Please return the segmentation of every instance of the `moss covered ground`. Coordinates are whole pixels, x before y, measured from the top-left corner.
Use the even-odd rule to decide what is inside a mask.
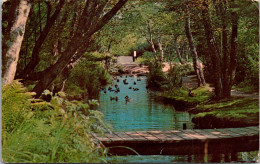
[[[210,88],[207,84],[207,86],[198,88],[191,91],[197,96],[190,97],[188,93],[188,89],[178,89],[171,91],[165,92],[161,94],[162,99],[169,103],[173,103],[176,110],[186,110],[191,113],[195,114],[192,120],[195,124],[195,128],[223,128],[234,127],[255,126],[259,125],[259,99],[255,99],[250,97],[244,98],[246,97],[233,97],[229,99],[217,100],[212,99],[213,94],[210,90]]]
[[[251,126],[255,126],[259,125],[259,103],[258,99],[245,98],[241,98],[235,97],[234,98],[222,100],[220,101],[211,101],[206,103],[200,104],[195,108],[189,111],[189,112],[196,113],[193,118],[192,120],[195,124],[195,128],[219,128],[238,127]]]

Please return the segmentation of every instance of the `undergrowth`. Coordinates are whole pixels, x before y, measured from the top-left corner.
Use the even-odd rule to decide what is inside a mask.
[[[174,88],[168,91],[163,92],[160,96],[163,98],[170,99],[178,101],[184,101],[188,103],[192,103],[197,104],[205,102],[209,100],[210,100],[213,95],[212,92],[209,91],[209,85],[206,85],[206,86],[195,88],[197,89],[192,90],[192,94],[193,93],[197,96],[191,97],[189,95],[189,91],[188,89],[184,87],[180,88]]]
[[[251,126],[255,126],[259,125],[259,102],[257,99],[241,98],[230,98],[232,99],[227,99],[220,101],[215,101],[217,102],[212,101],[209,103],[202,104],[197,106],[197,108],[189,112],[197,113],[199,114],[194,115],[192,120],[196,125],[197,128],[219,128],[236,127]]]
[[[97,162],[105,162],[106,152],[107,150],[102,147],[93,136],[96,133],[102,134],[105,130],[109,128],[103,121],[103,114],[97,111],[89,109],[91,105],[82,103],[77,101],[69,102],[64,97],[54,96],[50,102],[46,102],[41,100],[32,98],[33,93],[27,91],[20,82],[14,81],[13,83],[2,87],[2,153],[2,158],[4,162],[19,163],[41,163],[74,162],[88,163]]]

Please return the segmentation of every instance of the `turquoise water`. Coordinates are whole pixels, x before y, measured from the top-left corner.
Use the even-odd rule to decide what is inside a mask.
[[[131,77],[127,76],[120,77],[118,76],[119,83],[117,80],[114,80],[113,84],[106,87],[106,93],[103,91],[101,91],[99,99],[100,105],[98,109],[104,113],[104,118],[106,122],[111,123],[115,131],[127,131],[150,130],[159,130],[182,129],[184,125],[188,128],[192,128],[191,118],[191,114],[187,112],[180,112],[175,110],[173,106],[164,104],[155,100],[157,99],[154,93],[152,93],[146,89],[146,77],[137,77],[135,76]],[[110,86],[114,91],[117,84],[120,92],[116,93],[113,91],[111,92],[107,90]],[[114,97],[117,96],[119,101],[114,100],[110,101],[110,97]],[[125,102],[125,96],[129,96],[130,100],[129,102]],[[125,78],[128,84],[124,85],[123,81]],[[140,89],[134,92],[133,88],[137,88]],[[138,78],[141,81],[137,81]],[[133,85],[135,81],[136,85]],[[130,86],[133,89],[129,89]]]
[[[159,102],[155,94],[146,89],[146,77],[131,77],[122,76],[124,77],[117,77],[119,81],[114,80],[113,84],[106,87],[106,94],[102,90],[99,97],[100,105],[97,109],[103,112],[105,121],[113,126],[113,131],[127,131],[150,130],[159,130],[182,129],[184,124],[186,125],[187,129],[191,129],[194,126],[191,122],[192,115],[187,112],[176,111],[173,106],[164,104]],[[187,162],[191,162],[195,163],[200,162],[204,162],[204,155],[178,155],[166,156],[162,155],[136,156],[131,155],[129,156],[110,156],[107,158],[108,162],[125,163],[123,162],[132,163],[154,163]],[[250,152],[240,152],[234,155],[228,154],[230,155],[218,154],[209,154],[208,158],[208,162],[230,162],[232,161],[249,162],[258,160],[258,151],[254,151]],[[116,93],[113,91],[107,91],[110,86],[114,91],[117,84],[120,92]],[[110,100],[110,97],[115,97],[118,96],[118,101],[114,100]],[[130,98],[129,102],[125,102],[125,96]],[[124,85],[123,81],[125,78],[128,84]],[[134,91],[133,88],[138,88],[138,91]],[[135,81],[137,85],[133,85]],[[132,86],[132,90],[128,88]],[[142,81],[137,81],[138,78]]]

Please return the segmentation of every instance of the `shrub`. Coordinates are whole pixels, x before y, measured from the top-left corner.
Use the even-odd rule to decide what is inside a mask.
[[[95,162],[105,162],[106,150],[102,148],[100,144],[93,137],[96,132],[101,134],[109,127],[103,121],[103,114],[98,111],[90,110],[89,105],[76,101],[70,102],[61,97],[55,96],[48,102],[32,99],[32,93],[28,93],[21,83],[16,81],[11,84],[3,87],[3,95],[2,99],[3,105],[2,111],[3,115],[3,125],[2,130],[3,134],[2,145],[2,156],[4,162],[42,163],[73,162],[90,163]]]
[[[90,99],[98,97],[100,87],[107,84],[110,80],[110,76],[108,72],[103,68],[99,62],[95,62],[84,60],[83,60],[73,69],[67,82],[65,86],[65,90],[72,99],[79,99],[77,100],[86,99]]]
[[[147,87],[155,90],[162,90],[167,89],[168,83],[169,85],[168,80],[166,75],[162,70],[162,65],[160,64],[156,64],[150,63],[149,66],[149,73],[147,77],[147,81],[148,83]]]

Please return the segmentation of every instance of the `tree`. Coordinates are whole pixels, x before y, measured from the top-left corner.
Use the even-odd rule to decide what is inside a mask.
[[[40,35],[35,43],[35,45],[32,52],[32,56],[29,63],[27,64],[25,68],[21,74],[19,78],[25,78],[33,71],[40,61],[40,57],[39,56],[41,48],[50,31],[52,27],[55,23],[63,6],[65,2],[65,0],[60,0],[58,6],[57,4],[56,9],[52,15],[47,17],[47,21],[42,31],[41,30],[41,23],[40,26]],[[51,13],[51,7],[47,8],[49,9],[48,13]],[[47,5],[51,6],[49,2],[47,1],[46,0]],[[66,19],[67,17],[65,16],[64,18]]]
[[[231,96],[231,89],[235,77],[235,73],[237,62],[236,49],[236,45],[238,26],[238,16],[234,9],[234,1],[231,1],[230,4],[231,11],[227,13],[227,1],[223,1],[215,2],[218,7],[219,11],[219,16],[222,22],[221,37],[221,46],[218,45],[216,41],[211,23],[211,20],[209,12],[209,2],[206,0],[204,0],[202,4],[202,15],[205,33],[209,50],[211,53],[211,58],[213,66],[215,82],[215,93],[217,99],[228,98]],[[230,40],[230,54],[228,58],[228,49],[227,40],[228,42],[227,33],[227,28],[228,24],[227,23],[230,19],[231,21],[232,30]]]
[[[206,84],[204,77],[204,73],[203,72],[202,67],[198,60],[198,56],[196,48],[194,45],[193,37],[191,32],[190,21],[190,16],[189,9],[188,0],[186,0],[186,2],[185,7],[186,5],[185,14],[185,31],[187,39],[188,39],[189,45],[190,48],[193,61],[193,64],[194,70],[196,74],[198,82],[198,86],[205,86]]]
[[[81,57],[89,46],[91,39],[92,35],[101,29],[104,25],[108,23],[109,21],[117,12],[128,0],[120,0],[103,16],[103,12],[108,2],[100,0],[101,1],[86,1],[84,8],[80,16],[76,29],[68,43],[69,46],[61,53],[61,57],[57,61],[57,62],[49,67],[43,71],[38,73],[42,75],[39,79],[39,81],[33,90],[33,91],[37,93],[38,98],[44,89],[45,90],[53,81],[63,70],[69,63],[73,56],[77,56],[77,59]]]
[[[8,25],[6,31],[4,31],[5,36],[3,39],[3,52],[2,57],[3,61],[2,76],[2,81],[4,85],[11,83],[14,79],[16,71],[17,63],[19,58],[19,54],[21,47],[22,42],[24,35],[26,24],[27,19],[30,11],[31,5],[31,4],[30,0],[18,0],[16,1],[11,1],[10,10],[10,14],[8,20]]]

